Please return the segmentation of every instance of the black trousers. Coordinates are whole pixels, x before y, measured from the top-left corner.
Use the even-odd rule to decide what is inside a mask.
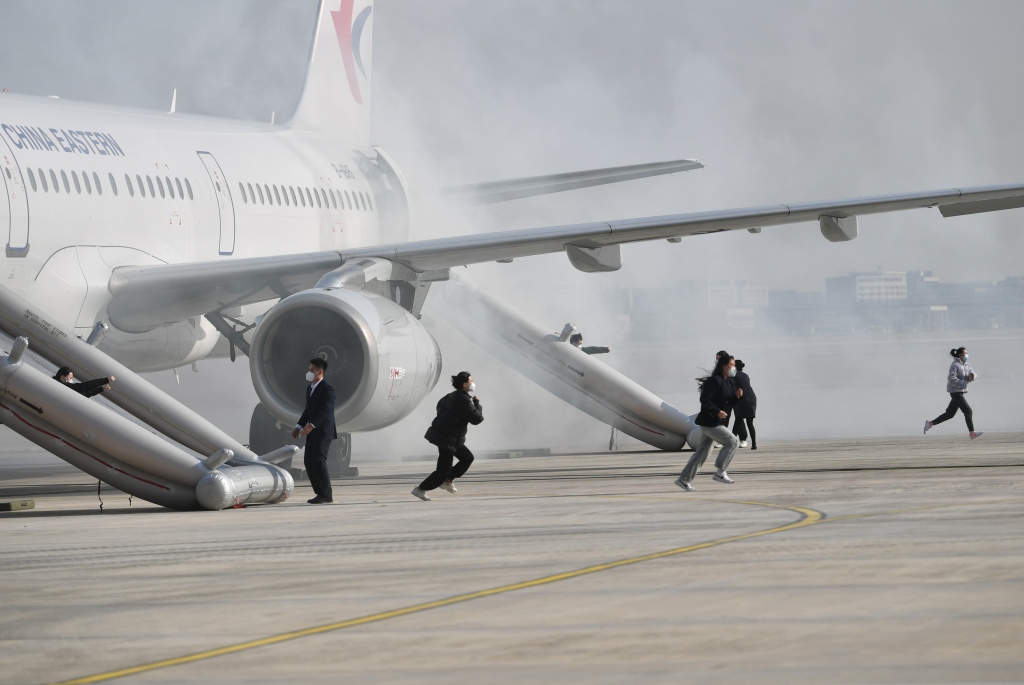
[[[950,393],[951,400],[945,412],[932,421],[932,425],[937,425],[954,417],[958,409],[962,411],[969,431],[974,433],[973,412],[965,397],[965,393],[961,392],[955,393]]]
[[[741,441],[746,441],[748,437],[748,430],[752,446],[756,446],[756,432],[754,426],[754,417],[742,418],[736,415],[734,422],[732,433],[738,436]]]
[[[451,448],[438,446],[439,454],[436,470],[432,473],[420,484],[419,488],[424,491],[435,489],[446,480],[453,480],[464,475],[474,460],[474,455],[465,445],[461,445],[452,450]],[[457,459],[458,463],[453,467],[453,459]]]
[[[332,486],[327,466],[327,456],[332,440],[315,440],[307,438],[304,454],[304,465],[312,487],[316,495],[329,500],[333,499],[332,494]]]

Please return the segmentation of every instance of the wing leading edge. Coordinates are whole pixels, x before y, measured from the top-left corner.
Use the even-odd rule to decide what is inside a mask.
[[[118,268],[108,283],[112,298],[107,310],[111,323],[122,330],[139,332],[220,309],[282,297],[313,286],[321,275],[354,258],[377,257],[399,263],[418,273],[477,263],[566,251],[575,266],[585,271],[613,270],[619,266],[618,246],[624,243],[686,237],[695,235],[813,221],[820,221],[822,232],[831,240],[847,240],[856,235],[855,216],[938,206],[944,217],[1024,207],[1024,184],[1016,184],[867,197],[825,202],[786,204],[515,230],[358,248],[349,250],[189,264]]]

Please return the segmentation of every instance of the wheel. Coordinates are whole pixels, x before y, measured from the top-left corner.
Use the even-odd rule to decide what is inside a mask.
[[[327,464],[329,473],[332,478],[345,478],[358,476],[358,468],[351,466],[352,446],[351,433],[339,433],[337,439],[332,442],[328,453]]]
[[[283,446],[292,444],[301,445],[302,441],[291,438],[291,427],[282,425],[262,404],[257,404],[253,411],[250,423],[249,436],[249,448],[258,455],[264,455]],[[284,468],[290,468],[292,460],[285,460],[278,465]]]

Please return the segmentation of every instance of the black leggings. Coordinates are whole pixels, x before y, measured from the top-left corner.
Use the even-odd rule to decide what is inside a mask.
[[[741,418],[738,415],[735,419],[732,433],[738,436],[741,441],[746,441],[748,437],[748,429],[750,439],[752,446],[756,446],[756,432],[754,426],[754,417]]]
[[[937,425],[946,421],[954,417],[958,409],[963,412],[969,432],[974,432],[973,416],[973,412],[970,406],[967,402],[963,392],[950,393],[951,400],[945,412],[932,421],[932,425]]]
[[[453,480],[464,475],[474,460],[474,455],[467,447],[461,445],[453,450],[447,447],[438,447],[439,453],[436,470],[429,475],[419,486],[420,490],[427,491],[435,489],[446,480]],[[459,461],[453,468],[453,458]]]

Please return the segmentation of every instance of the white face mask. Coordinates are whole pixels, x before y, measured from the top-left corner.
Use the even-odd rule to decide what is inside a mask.
[[[475,382],[471,382],[469,386],[469,391],[472,392],[476,390],[476,386]]]
[[[736,376],[737,370],[735,367],[729,367],[728,372],[728,377],[732,378]]]
[[[315,378],[314,373],[311,371],[307,371],[307,372],[305,377],[308,382],[313,382]]]

